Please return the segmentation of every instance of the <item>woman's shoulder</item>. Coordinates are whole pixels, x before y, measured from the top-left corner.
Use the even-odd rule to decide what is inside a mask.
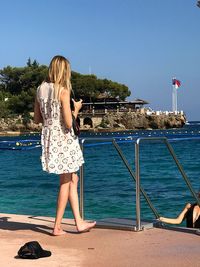
[[[40,87],[52,87],[53,85],[53,83],[47,81],[43,81],[39,86]]]
[[[193,213],[193,211],[195,207],[197,204],[198,203],[192,203],[190,207],[191,208],[188,208],[186,215],[188,216]]]
[[[49,83],[45,81],[43,82],[38,86],[37,90],[37,94],[38,98],[49,98],[49,97],[51,98],[52,97],[53,89],[54,88],[52,83]]]
[[[44,91],[53,90],[54,88],[54,84],[49,82],[44,81],[38,86],[37,91]]]

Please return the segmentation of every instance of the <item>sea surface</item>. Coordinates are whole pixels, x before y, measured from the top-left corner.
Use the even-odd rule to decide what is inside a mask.
[[[122,151],[134,172],[135,172],[135,140],[140,137],[167,137],[178,159],[193,187],[196,192],[200,189],[200,122],[190,122],[181,129],[159,130],[148,130],[130,131],[111,133],[83,133],[80,138],[84,138],[84,156],[85,160],[84,171],[84,203],[85,217],[88,219],[97,219],[109,217],[126,218],[135,218],[135,183],[113,145],[109,138],[115,138]],[[0,213],[9,213],[48,216],[55,216],[59,179],[57,175],[49,174],[42,171],[40,161],[41,150],[40,143],[40,136],[36,134],[30,135],[31,134],[18,137],[0,137]],[[160,141],[149,140],[141,142],[140,149],[140,159],[141,185],[146,192],[160,216],[169,216],[174,217],[181,211],[186,203],[195,201],[164,143]],[[142,195],[141,197],[141,217],[144,219],[154,219],[155,217]],[[73,217],[69,205],[66,211],[65,217]]]

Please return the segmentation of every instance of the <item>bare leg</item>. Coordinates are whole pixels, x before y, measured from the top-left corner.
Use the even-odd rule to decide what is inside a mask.
[[[82,219],[80,215],[79,206],[78,194],[77,190],[78,184],[78,177],[76,173],[73,173],[72,175],[72,179],[70,183],[69,196],[69,198],[71,206],[74,216],[77,228],[78,231],[81,232],[88,231],[95,226],[96,222],[94,222],[90,223],[83,220]]]
[[[78,183],[79,178],[78,178],[77,174],[73,173],[72,174],[72,178],[70,183],[69,196],[70,203],[73,213],[76,223],[77,223],[81,220],[82,220],[80,215],[79,206],[78,191],[77,193]]]
[[[60,177],[60,187],[58,195],[56,217],[54,226],[53,235],[61,235],[67,233],[63,231],[61,227],[61,223],[64,213],[67,203],[69,197],[69,193],[70,183],[72,178],[72,174],[68,173],[70,174],[61,174]]]

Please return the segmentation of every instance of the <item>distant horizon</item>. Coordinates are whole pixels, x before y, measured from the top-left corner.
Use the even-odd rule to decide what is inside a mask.
[[[62,0],[58,3],[52,0],[28,2],[24,0],[18,2],[9,0],[1,2],[2,13],[0,19],[2,40],[0,54],[0,69],[9,65],[14,66],[22,66],[26,64],[28,58],[35,59],[41,64],[48,65],[52,57],[57,54],[61,54],[69,59],[73,70],[82,74],[95,74],[98,78],[112,80],[127,85],[131,92],[131,99],[139,98],[148,101],[153,110],[172,110],[172,78],[175,77],[181,81],[181,86],[178,90],[178,110],[184,110],[188,121],[200,120],[200,77],[199,73],[200,65],[200,55],[199,51],[200,43],[200,9],[197,5],[197,1],[168,0],[168,1],[150,0],[107,0],[78,0],[72,1]]]

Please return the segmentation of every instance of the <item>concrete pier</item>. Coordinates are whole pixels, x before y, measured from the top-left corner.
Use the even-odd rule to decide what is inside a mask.
[[[35,217],[23,215],[5,214],[0,214],[0,246],[1,250],[0,267],[30,267],[34,266],[43,267],[72,267],[76,266],[93,267],[138,267],[155,266],[186,267],[199,266],[200,244],[200,236],[193,234],[155,228],[139,232],[94,228],[89,233],[78,234],[74,225],[74,221],[70,219],[63,219],[63,229],[66,230],[66,235],[57,237],[51,236],[54,218],[46,217]],[[43,248],[52,252],[51,257],[34,260],[17,259],[17,251],[25,242],[37,240]]]

